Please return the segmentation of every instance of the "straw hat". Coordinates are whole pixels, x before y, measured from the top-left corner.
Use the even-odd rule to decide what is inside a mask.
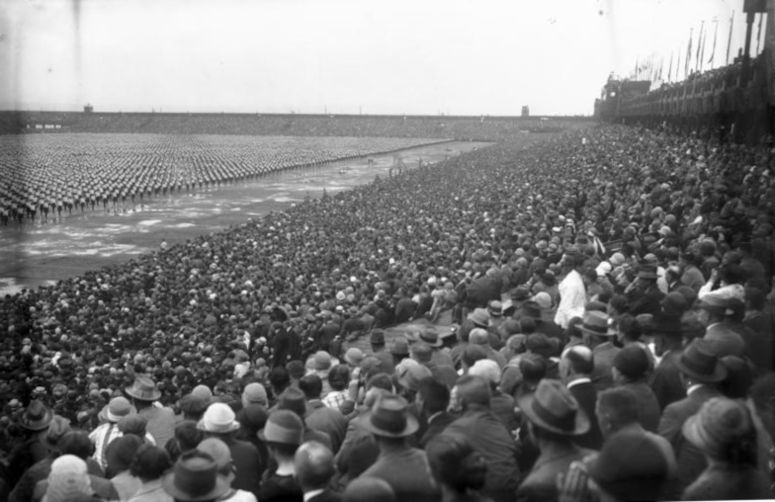
[[[162,481],[162,485],[165,491],[176,500],[188,502],[200,502],[218,499],[230,489],[230,484],[227,477],[218,474],[216,463],[210,455],[196,450],[193,450],[182,454],[174,466],[173,471],[165,476]]]
[[[39,400],[35,399],[28,405],[20,419],[20,425],[24,428],[31,431],[40,431],[47,428],[52,420],[54,415],[53,411],[47,407]]]
[[[231,407],[224,403],[217,402],[210,405],[205,412],[203,417],[198,423],[197,428],[204,431],[214,433],[223,434],[238,430],[241,426],[236,420],[235,414]]]
[[[161,397],[161,393],[156,386],[152,379],[143,375],[138,375],[135,379],[132,386],[125,389],[126,394],[140,401],[156,401]]]

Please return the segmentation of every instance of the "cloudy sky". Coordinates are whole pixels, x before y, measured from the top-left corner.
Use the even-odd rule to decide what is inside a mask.
[[[651,63],[654,70],[643,70],[641,75],[654,74],[661,64],[666,81],[670,59],[680,54],[682,72],[691,28],[694,32],[692,59],[696,59],[697,38],[704,20],[705,43],[704,68],[723,65],[734,10],[732,53],[742,44],[745,28],[741,0],[123,0],[2,0],[0,7],[0,109],[77,110],[89,102],[99,111],[155,111],[253,112],[510,115],[519,113],[522,105],[529,105],[533,114],[588,114],[609,73],[630,74],[638,61],[642,67]]]

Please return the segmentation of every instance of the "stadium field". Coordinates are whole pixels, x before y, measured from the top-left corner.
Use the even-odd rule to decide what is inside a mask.
[[[235,182],[208,185],[189,191],[176,191],[147,198],[97,206],[95,210],[75,208],[71,214],[67,211],[56,222],[52,213],[47,223],[36,222],[0,227],[0,294],[12,293],[22,288],[40,285],[81,274],[85,271],[123,262],[134,256],[157,249],[163,241],[170,245],[204,234],[217,232],[272,211],[281,210],[307,197],[317,197],[325,191],[330,194],[370,182],[377,176],[388,176],[403,166],[410,169],[422,162],[437,162],[486,145],[481,142],[447,142],[405,149],[383,155],[368,155],[368,149],[410,146],[428,142],[420,139],[390,142],[391,138],[324,138],[262,138],[249,138],[276,151],[278,156],[302,146],[308,158],[329,158],[340,152],[362,152],[360,157],[325,163],[316,166],[280,171]],[[90,165],[97,164],[102,155],[108,155],[110,143],[106,136],[119,137],[122,141],[144,139],[123,135],[87,135],[92,137],[100,153],[88,161]],[[192,156],[183,149],[179,153],[159,157],[160,165],[172,165]],[[206,152],[225,165],[231,165],[236,159],[223,149],[215,154]],[[234,142],[234,137],[207,137],[210,142]],[[527,143],[538,139],[538,135],[526,135],[523,141]],[[32,143],[45,143],[45,137],[35,136]],[[62,137],[50,135],[57,144],[63,145]],[[34,153],[27,142],[29,156]],[[192,141],[189,137],[179,141]]]

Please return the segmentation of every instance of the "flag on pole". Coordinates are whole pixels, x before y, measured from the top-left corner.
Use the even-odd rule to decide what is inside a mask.
[[[695,58],[696,63],[695,68],[697,71],[701,71],[702,59],[702,47],[704,43],[704,19],[701,22],[700,33],[699,31],[697,46]]]
[[[673,65],[674,54],[675,55],[674,51],[671,51],[671,55],[667,74],[667,81],[671,81]]]

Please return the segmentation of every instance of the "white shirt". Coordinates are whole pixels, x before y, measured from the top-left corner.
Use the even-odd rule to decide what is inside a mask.
[[[324,489],[317,489],[305,493],[303,494],[303,498],[304,502],[306,502],[313,497],[319,494],[324,492]]]
[[[554,322],[564,329],[568,327],[568,322],[574,317],[583,317],[586,300],[586,289],[581,275],[575,270],[571,270],[559,284],[558,288],[560,296],[560,300],[554,320]]]

